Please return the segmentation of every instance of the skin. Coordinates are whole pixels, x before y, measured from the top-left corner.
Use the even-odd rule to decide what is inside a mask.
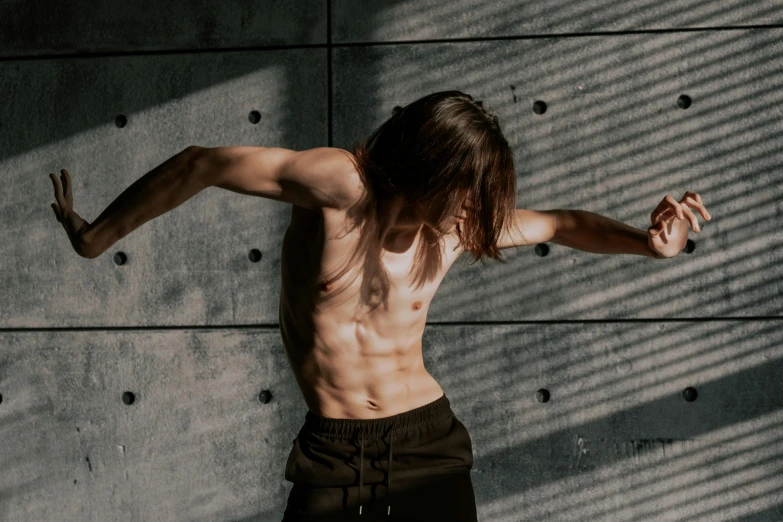
[[[367,307],[360,298],[361,273],[346,287],[350,272],[335,282],[324,278],[342,265],[343,255],[355,248],[360,235],[358,228],[346,234],[350,208],[361,199],[362,187],[358,187],[344,208],[306,208],[292,204],[291,219],[282,244],[282,283],[279,315],[281,334],[290,365],[309,409],[326,418],[368,419],[386,417],[414,409],[442,397],[444,391],[423,365],[422,337],[430,304],[449,268],[464,251],[456,235],[456,226],[463,221],[465,213],[453,218],[441,244],[441,256],[422,285],[414,282],[413,258],[425,227],[433,227],[433,216],[417,216],[398,199],[380,202],[379,259],[390,275],[389,306]],[[687,239],[689,225],[697,233],[700,229],[692,208],[707,220],[711,219],[698,194],[688,191],[679,202],[668,194],[650,215],[652,224],[647,230],[648,251],[644,252],[644,232],[595,214],[579,211],[561,216],[562,229],[552,242],[604,253],[626,253],[631,252],[670,258],[682,250]],[[76,252],[93,259],[100,253],[87,248],[82,237],[91,226],[74,211],[70,175],[62,169],[62,188],[55,175],[50,173],[57,202],[52,204],[56,219],[62,224]],[[161,189],[148,189],[139,182],[127,190],[105,213],[123,215],[157,197],[161,202],[146,210],[146,219],[164,213],[197,192],[200,187],[186,186],[174,195],[157,196]],[[165,164],[149,174],[158,186],[174,186],[166,180]],[[170,160],[172,172],[178,168],[186,170],[189,163]],[[114,236],[107,245],[133,229],[129,228]],[[622,239],[621,230],[631,239]],[[136,219],[133,227],[144,221]],[[344,289],[336,295],[337,286]]]
[[[422,286],[414,285],[412,272],[413,257],[425,226],[432,226],[429,220],[420,221],[397,200],[381,204],[380,222],[385,230],[382,234],[380,259],[389,272],[391,285],[387,309],[382,306],[370,310],[360,299],[361,276],[346,287],[350,272],[337,281],[324,280],[325,272],[339,269],[343,253],[355,250],[359,235],[358,229],[345,235],[346,211],[331,208],[307,209],[292,205],[291,221],[282,245],[282,283],[280,305],[281,332],[289,361],[309,409],[323,417],[361,419],[381,418],[405,412],[436,400],[445,393],[423,364],[422,339],[430,303],[447,271],[462,252],[453,227],[445,237],[440,265]],[[334,299],[324,299],[338,287],[342,289]],[[302,281],[313,281],[312,287],[303,286]],[[454,221],[454,225],[463,219],[460,215]]]

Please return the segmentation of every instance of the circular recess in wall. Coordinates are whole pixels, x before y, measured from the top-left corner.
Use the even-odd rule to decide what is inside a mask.
[[[692,102],[692,99],[687,95],[683,94],[678,98],[677,103],[678,107],[682,109],[687,109],[691,106]]]
[[[122,400],[124,404],[129,405],[133,404],[135,401],[135,395],[131,392],[124,392],[122,396]]]
[[[258,249],[251,249],[248,255],[248,259],[249,258],[251,262],[255,263],[260,261],[262,257],[262,252]]]
[[[533,107],[533,112],[539,115],[543,114],[547,111],[547,106],[545,102],[540,100],[534,102]]]
[[[272,393],[268,390],[263,390],[259,395],[259,399],[262,403],[267,404],[272,401]]]
[[[684,390],[682,394],[684,399],[689,402],[692,402],[696,400],[698,396],[696,389],[692,387],[689,387]]]

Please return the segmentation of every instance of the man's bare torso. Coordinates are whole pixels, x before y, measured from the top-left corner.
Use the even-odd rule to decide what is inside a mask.
[[[443,396],[443,390],[423,366],[422,337],[430,302],[447,271],[463,251],[454,232],[445,235],[441,248],[440,266],[436,267],[434,276],[421,285],[414,284],[413,259],[422,234],[418,234],[407,249],[380,250],[380,259],[390,275],[388,306],[369,307],[360,302],[359,291],[363,273],[331,299],[322,300],[343,283],[350,280],[362,266],[360,262],[336,282],[325,283],[324,276],[337,270],[345,260],[345,253],[355,250],[359,236],[358,227],[346,234],[347,211],[330,208],[309,209],[292,205],[291,221],[285,235],[282,250],[282,283],[279,314],[281,333],[287,356],[309,409],[323,417],[336,418],[367,419],[391,416],[432,402]]]

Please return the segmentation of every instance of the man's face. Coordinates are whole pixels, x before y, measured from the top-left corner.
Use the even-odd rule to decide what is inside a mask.
[[[440,226],[441,230],[437,228],[437,221],[442,218],[445,210],[445,200],[439,200],[429,211],[423,210],[418,213],[418,217],[424,225],[434,229],[439,230],[444,233],[452,228],[458,223],[463,223],[467,215],[466,211],[468,207],[467,202],[463,203],[461,211],[457,214],[444,219]]]

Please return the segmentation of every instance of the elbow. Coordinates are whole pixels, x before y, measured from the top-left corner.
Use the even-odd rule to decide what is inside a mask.
[[[551,232],[552,236],[551,241],[555,243],[566,234],[575,227],[575,217],[571,211],[567,209],[557,209],[551,211],[553,217],[552,230]]]
[[[196,160],[201,160],[206,152],[210,148],[191,145],[184,149],[179,154],[190,158],[193,164],[197,164]],[[201,164],[201,161],[197,162]]]
[[[188,158],[187,163],[187,170],[191,177],[196,180],[201,189],[214,185],[214,179],[211,177],[214,175],[215,169],[210,166],[211,161],[208,155],[211,148],[192,145],[183,150],[182,154]]]
[[[206,151],[210,149],[209,148],[192,145],[183,150],[180,154],[187,157],[191,159],[190,163],[194,166],[197,166],[201,164]]]

